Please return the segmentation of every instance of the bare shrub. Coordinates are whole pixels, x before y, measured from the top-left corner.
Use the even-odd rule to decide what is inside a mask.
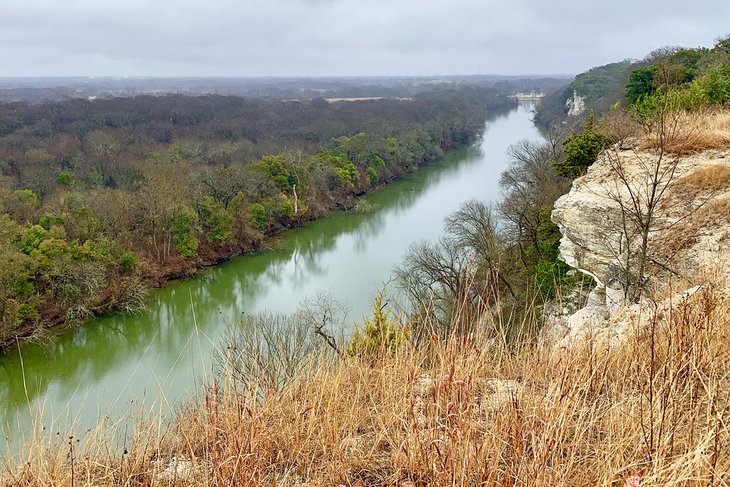
[[[306,368],[318,364],[323,358],[326,350],[325,345],[334,345],[321,339],[325,334],[325,328],[342,331],[347,314],[345,309],[329,296],[322,294],[306,300],[297,312],[289,315],[265,312],[254,315],[231,327],[225,348],[217,351],[215,359],[221,376],[228,377],[235,383],[241,386],[254,386],[263,390],[279,389]]]
[[[618,143],[622,143],[628,139],[640,136],[642,132],[642,126],[623,109],[617,106],[612,108],[600,118],[597,130],[599,134],[604,136],[609,140]]]

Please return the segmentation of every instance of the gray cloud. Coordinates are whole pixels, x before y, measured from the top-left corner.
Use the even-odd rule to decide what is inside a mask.
[[[243,76],[298,75],[354,75],[520,73],[575,73],[599,64],[641,56],[662,45],[711,45],[717,36],[729,33],[730,3],[726,0],[697,0],[691,4],[685,0],[616,0],[609,3],[566,0],[500,0],[270,0],[266,1],[236,0],[5,0],[0,11],[0,76],[60,75]]]

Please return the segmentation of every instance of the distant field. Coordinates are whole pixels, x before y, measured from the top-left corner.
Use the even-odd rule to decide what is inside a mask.
[[[412,100],[412,97],[383,97],[379,96],[377,97],[353,97],[331,98],[323,98],[328,102],[332,103],[336,102],[349,101],[357,101],[378,100],[386,98],[405,101],[408,100]]]

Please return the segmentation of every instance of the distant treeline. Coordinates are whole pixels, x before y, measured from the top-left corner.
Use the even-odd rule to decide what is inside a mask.
[[[675,92],[701,89],[703,93],[682,93],[688,103],[712,104],[723,103],[724,98],[722,80],[727,78],[730,67],[730,38],[720,38],[713,48],[687,48],[672,46],[657,49],[640,61],[626,60],[594,68],[576,76],[575,80],[564,88],[554,91],[544,98],[536,111],[535,122],[543,128],[566,123],[570,129],[579,127],[592,112],[597,117],[605,113],[614,105],[625,107],[635,104],[642,96],[650,97],[663,86],[670,86]],[[569,108],[567,103],[576,94],[585,100],[585,109],[578,117],[568,117]],[[699,100],[706,95],[708,100]]]
[[[465,88],[494,88],[506,93],[526,91],[551,91],[568,83],[569,79],[558,77],[526,77],[483,75],[474,76],[398,77],[299,78],[0,78],[0,102],[14,102],[21,101],[35,103],[76,99],[127,97],[145,94],[149,95],[180,94],[191,96],[216,94],[230,96],[243,96],[248,98],[281,99],[345,98],[362,97],[409,97],[424,93]]]
[[[471,88],[419,95],[407,100],[384,99],[361,102],[269,101],[217,96],[145,96],[92,101],[77,100],[36,105],[17,103],[0,105],[0,342],[5,343],[17,336],[29,336],[55,323],[81,321],[95,314],[118,309],[133,311],[143,306],[146,289],[168,278],[190,274],[197,268],[259,247],[264,237],[351,204],[352,199],[442,155],[447,150],[473,142],[481,135],[487,112],[511,108],[515,103],[495,90]]]

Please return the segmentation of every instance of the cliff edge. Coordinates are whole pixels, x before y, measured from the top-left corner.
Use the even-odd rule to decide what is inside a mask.
[[[714,286],[730,287],[730,115],[725,114],[708,121],[716,138],[709,149],[688,148],[686,143],[662,144],[648,140],[634,140],[605,149],[585,175],[575,180],[569,193],[557,200],[551,218],[561,229],[560,256],[568,265],[593,278],[595,283],[583,307],[573,314],[564,313],[549,318],[545,333],[550,339],[566,342],[588,332],[620,337],[633,320],[626,314],[637,315],[649,303],[657,310],[690,295],[712,280]]]

